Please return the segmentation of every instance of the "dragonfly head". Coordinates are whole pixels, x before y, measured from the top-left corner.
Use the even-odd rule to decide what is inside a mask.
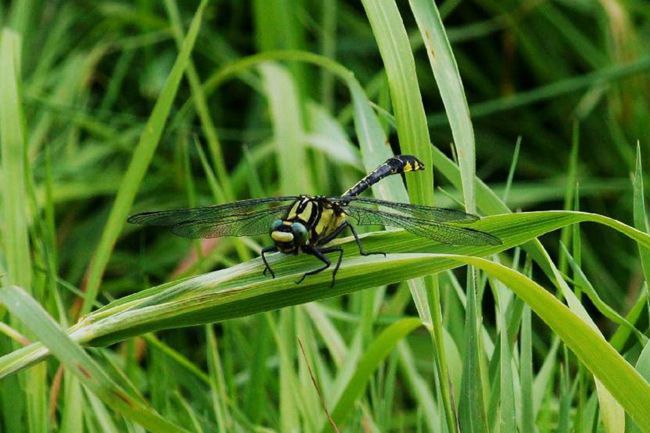
[[[277,220],[272,223],[270,230],[270,234],[277,248],[284,253],[292,253],[297,251],[299,247],[305,245],[308,239],[308,232],[305,226],[301,223],[282,220]]]

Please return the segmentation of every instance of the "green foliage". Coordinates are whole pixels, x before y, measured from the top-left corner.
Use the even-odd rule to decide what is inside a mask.
[[[0,432],[119,432],[166,431],[219,432],[572,432],[650,432],[650,296],[650,240],[645,202],[650,141],[648,99],[650,59],[642,41],[649,39],[650,6],[643,2],[577,2],[326,0],[75,2],[0,2]],[[293,283],[317,264],[312,256],[268,256],[277,278],[263,276],[259,250],[270,241],[265,237],[187,241],[163,231],[126,225],[126,216],[139,211],[219,203],[248,198],[302,193],[336,195],[395,153],[412,153],[425,162],[427,170],[386,179],[371,189],[375,198],[460,208],[483,215],[472,227],[501,237],[503,246],[448,246],[397,230],[358,227],[366,251],[386,251],[388,256],[361,256],[351,237],[336,240],[346,253],[334,288],[329,271]]]

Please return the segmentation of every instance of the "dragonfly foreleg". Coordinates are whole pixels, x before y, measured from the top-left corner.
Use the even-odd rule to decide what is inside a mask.
[[[262,275],[266,275],[267,271],[271,274],[272,278],[275,278],[275,275],[268,263],[265,256],[265,253],[273,252],[277,252],[278,248],[275,246],[268,246],[270,247],[266,247],[261,250],[261,255],[264,265],[265,263],[265,268]]]
[[[333,252],[338,252],[339,256],[335,267],[332,276],[332,280],[331,287],[333,287],[335,283],[335,278],[342,261],[343,254],[343,250],[341,247],[337,246],[320,249],[315,248],[310,246],[307,246],[303,248],[304,253],[310,254],[314,256],[326,264],[324,266],[315,270],[305,273],[300,280],[295,283],[299,284],[308,276],[317,274],[327,269],[331,266],[331,261],[325,254]]]

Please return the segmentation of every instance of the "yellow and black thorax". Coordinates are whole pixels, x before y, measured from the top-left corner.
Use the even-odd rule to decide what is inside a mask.
[[[303,195],[293,203],[283,219],[275,222],[271,228],[271,237],[280,250],[284,252],[296,252],[297,248],[303,245],[317,245],[345,221],[345,215],[341,206],[330,201],[324,196],[309,196]]]

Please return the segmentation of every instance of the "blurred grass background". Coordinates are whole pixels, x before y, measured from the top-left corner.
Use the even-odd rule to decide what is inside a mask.
[[[14,182],[16,174],[8,169],[9,141],[15,136],[24,143],[26,225],[31,247],[12,271],[12,262],[22,240],[14,239],[6,212],[1,215],[0,273],[31,287],[31,293],[61,325],[74,324],[81,313],[88,313],[96,297],[78,295],[97,291],[99,304],[158,284],[235,264],[255,256],[268,239],[209,240],[192,243],[164,232],[120,225],[125,219],[113,207],[120,187],[133,197],[124,200],[122,213],[214,203],[291,193],[338,194],[366,172],[358,146],[349,92],[330,70],[293,60],[236,69],[234,79],[223,80],[232,64],[257,53],[292,50],[321,54],[352,71],[373,103],[395,153],[399,150],[389,83],[363,3],[338,0],[211,0],[203,14],[202,25],[175,98],[168,80],[199,1],[0,1],[0,25],[13,31],[2,33],[2,47],[15,46],[22,115],[2,125],[2,183]],[[650,149],[650,49],[650,3],[642,0],[519,1],[447,0],[437,2],[459,69],[473,121],[478,175],[514,210],[578,209],[603,214],[630,224],[633,220],[633,184],[637,142],[646,168]],[[284,310],[203,327],[162,331],[90,353],[167,419],[192,431],[321,431],[322,409],[305,363],[309,364],[320,382],[334,380],[348,351],[363,353],[387,324],[416,313],[406,284],[381,289],[381,297],[363,292],[290,311]],[[411,333],[375,374],[341,431],[417,432],[446,427],[430,337],[424,331]],[[534,318],[521,335],[532,347],[530,395],[515,405],[519,430],[529,432],[525,414],[533,414],[538,431],[616,432],[617,422],[599,422],[593,382],[548,328]],[[103,403],[65,375],[54,360],[44,369],[1,382],[1,431],[143,431],[137,424],[108,410]],[[639,330],[648,330],[647,314],[641,314],[644,278],[634,242],[601,226],[586,226],[572,255],[605,304],[625,316],[636,304]],[[410,40],[432,144],[453,159],[451,130],[418,28],[407,1],[396,1]],[[439,277],[453,391],[458,399],[464,354],[465,322],[463,274],[444,273]],[[494,311],[499,300],[489,290],[481,291],[484,333],[496,341],[503,317]],[[464,196],[436,172],[436,205],[454,207]],[[160,140],[148,130],[155,105],[162,114],[161,100],[172,105]],[[486,363],[483,391],[488,401],[499,375],[486,347],[480,361]],[[560,252],[557,233],[543,240],[561,271],[570,274],[567,255]],[[617,329],[586,297],[583,304],[608,339]],[[5,311],[0,355],[12,351],[15,328]],[[525,264],[518,251],[503,258],[548,284],[545,276]],[[524,305],[512,304],[515,338]],[[296,334],[314,348],[305,359],[298,348]],[[642,345],[628,342],[629,360],[636,361]],[[129,166],[133,190],[122,182]],[[29,276],[13,277],[25,264]],[[0,205],[6,208],[11,195],[4,194]],[[488,422],[490,431],[508,430]],[[514,346],[512,363],[521,363]]]

